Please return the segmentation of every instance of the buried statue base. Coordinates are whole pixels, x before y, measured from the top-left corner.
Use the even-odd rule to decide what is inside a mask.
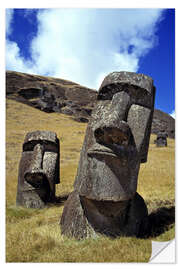
[[[91,200],[81,196],[75,191],[70,194],[66,203],[64,209],[60,224],[61,226],[61,233],[65,235],[70,238],[75,238],[79,240],[85,238],[93,238],[97,237],[98,233],[103,234],[110,237],[125,236],[137,236],[137,237],[141,235],[141,230],[148,215],[147,207],[142,197],[136,192],[132,200],[119,202],[108,201],[97,201]]]

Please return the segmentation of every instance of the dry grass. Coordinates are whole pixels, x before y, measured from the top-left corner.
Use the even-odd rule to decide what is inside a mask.
[[[70,117],[65,115],[56,113],[48,114],[35,109],[12,100],[7,100],[6,131],[6,239],[6,258],[7,262],[144,262],[148,261],[151,255],[151,240],[122,237],[114,240],[100,236],[98,239],[88,239],[81,241],[66,238],[61,235],[60,228],[58,224],[63,210],[63,205],[58,206],[54,206],[40,210],[34,209],[27,209],[15,206],[18,172],[18,166],[21,155],[22,143],[27,132],[37,130],[50,130],[56,132],[60,142],[61,151],[60,164],[60,172],[61,182],[58,186],[56,192],[57,196],[62,196],[72,191],[81,149],[87,124],[72,121]],[[156,136],[152,135],[150,145],[148,160],[147,164],[142,164],[139,176],[138,191],[146,201],[150,213],[151,212],[161,207],[170,207],[174,205],[174,176],[175,172],[174,149],[174,140],[168,139],[168,148],[156,148],[153,142]],[[169,230],[152,239],[162,241],[167,241],[174,237],[174,226],[170,226]]]
[[[163,206],[170,206],[174,205],[175,189],[175,143],[173,139],[168,139],[168,148],[157,148],[153,142],[156,137],[155,135],[151,135],[150,144],[148,155],[148,162],[141,165],[139,176],[138,185],[138,192],[143,195],[143,197],[146,201],[149,207],[149,211],[151,211],[155,208]]]

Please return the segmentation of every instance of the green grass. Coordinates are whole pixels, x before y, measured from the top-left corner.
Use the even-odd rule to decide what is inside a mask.
[[[56,132],[60,142],[60,184],[57,186],[56,195],[62,197],[72,191],[81,149],[87,124],[75,122],[68,116],[56,113],[48,114],[12,100],[7,100],[6,127],[6,261],[9,262],[147,262],[151,255],[151,240],[158,241],[167,241],[174,238],[174,225],[167,225],[166,231],[157,236],[146,239],[138,239],[134,237],[120,237],[113,240],[109,238],[101,236],[95,239],[87,239],[80,241],[69,239],[61,235],[59,223],[63,209],[63,205],[48,207],[44,209],[28,209],[21,207],[16,207],[16,196],[18,172],[18,167],[21,156],[22,146],[26,133],[35,130],[50,130]],[[156,148],[153,142],[155,135],[151,135],[151,138],[147,163],[141,165],[138,182],[138,191],[145,200],[147,204],[149,213],[159,211],[163,208],[167,210],[174,206],[174,196],[175,192],[174,188],[175,144],[173,139],[168,139],[168,148]]]

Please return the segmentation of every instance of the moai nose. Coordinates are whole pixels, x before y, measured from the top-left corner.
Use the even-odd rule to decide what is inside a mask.
[[[127,117],[130,106],[130,97],[127,92],[122,91],[114,95],[111,103],[111,107],[109,111],[108,110],[105,119],[101,119],[100,125],[95,129],[94,134],[97,142],[99,143],[114,144],[127,145],[131,134],[129,126],[127,123]]]
[[[44,146],[40,144],[36,144],[38,145],[35,145],[33,152],[34,158],[36,161],[36,162],[40,162],[38,163],[42,162],[44,151]]]
[[[31,168],[32,171],[38,171],[42,169],[43,169],[43,163],[44,147],[40,144],[38,144],[34,147],[33,152],[33,158]]]
[[[116,93],[113,97],[111,104],[110,116],[109,119],[108,124],[111,125],[113,124],[111,123],[117,124],[121,121],[125,121],[126,123],[127,119],[128,111],[129,111],[131,104],[130,96],[127,92],[123,91]]]
[[[34,148],[33,151],[32,162],[30,168],[25,172],[24,176],[27,182],[36,186],[39,186],[43,184],[43,179],[45,178],[45,174],[43,172],[43,161],[44,149],[42,145],[41,144],[37,144]]]

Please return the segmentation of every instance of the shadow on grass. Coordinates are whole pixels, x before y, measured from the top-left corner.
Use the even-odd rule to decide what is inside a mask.
[[[169,208],[165,207],[162,207],[151,213],[142,223],[139,235],[138,236],[138,237],[143,238],[156,237],[160,235],[169,229],[169,226],[175,223],[175,207],[173,206]]]

